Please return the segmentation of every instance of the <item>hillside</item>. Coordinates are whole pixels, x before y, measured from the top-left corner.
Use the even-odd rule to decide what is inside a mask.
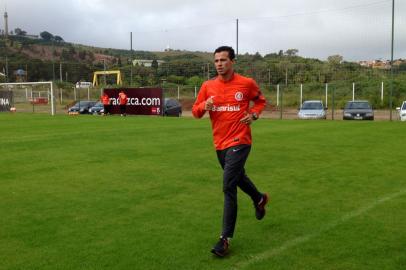
[[[175,50],[155,52],[140,51],[136,50],[132,52],[128,50],[95,47],[65,42],[58,42],[44,41],[40,39],[32,39],[21,36],[10,36],[8,41],[0,40],[0,48],[2,55],[8,56],[10,62],[21,60],[28,60],[33,59],[40,60],[45,62],[49,61],[60,62],[73,62],[87,64],[98,64],[104,61],[108,64],[113,64],[121,62],[126,63],[131,59],[164,60],[168,60],[176,58],[197,58],[203,61],[211,61],[212,53],[200,52],[194,52]]]
[[[213,52],[197,52],[174,50],[158,52],[104,48],[88,46],[60,41],[47,41],[40,39],[32,39],[19,36],[11,36],[9,40],[0,39],[0,70],[9,77],[0,77],[0,81],[47,81],[52,80],[58,83],[58,87],[71,88],[77,81],[93,81],[93,72],[107,70],[120,70],[123,78],[123,85],[134,87],[161,86],[175,90],[179,87],[191,87],[200,86],[203,81],[216,75],[215,69],[212,62]],[[391,77],[389,70],[385,69],[375,69],[351,62],[347,62],[339,55],[330,56],[327,61],[301,57],[295,48],[263,56],[258,53],[239,55],[235,67],[236,71],[247,76],[254,78],[263,89],[271,89],[278,84],[284,86],[286,96],[290,91],[295,92],[299,85],[306,84],[306,88],[319,94],[326,83],[335,85],[346,92],[354,81],[363,87],[364,93],[375,93],[378,85],[383,81],[387,82]],[[398,92],[398,100],[406,87],[406,62],[400,60],[399,65],[394,66],[395,86]],[[131,65],[131,59],[151,60],[145,64]],[[115,85],[115,78],[105,77],[106,85]],[[24,77],[18,77],[15,73],[19,68],[26,72]],[[297,100],[292,99],[294,105]],[[376,100],[376,104],[381,103]]]

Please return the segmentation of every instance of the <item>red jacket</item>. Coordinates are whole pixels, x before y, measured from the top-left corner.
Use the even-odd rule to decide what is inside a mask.
[[[126,105],[127,103],[127,96],[124,92],[120,92],[119,95],[119,101],[120,105]]]
[[[192,109],[192,113],[196,118],[200,118],[207,112],[204,110],[205,102],[209,97],[213,97],[213,109],[209,112],[212,124],[213,136],[214,143],[216,150],[222,150],[236,145],[252,143],[251,131],[250,126],[239,122],[247,113],[255,113],[258,115],[261,113],[265,106],[266,101],[259,88],[254,80],[235,73],[229,81],[223,81],[218,77],[212,80],[204,82],[200,90]],[[253,101],[254,105],[250,108],[250,101]]]

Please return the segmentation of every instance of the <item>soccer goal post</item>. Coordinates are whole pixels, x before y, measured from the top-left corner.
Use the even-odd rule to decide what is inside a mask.
[[[50,89],[49,94],[45,94],[48,103],[50,100],[51,110],[51,115],[55,115],[55,101],[53,87],[53,83],[52,81],[48,81],[46,82],[30,82],[10,83],[0,83],[0,89],[4,88],[4,89],[13,91],[13,88],[18,87],[30,86],[43,85],[49,85]],[[30,102],[34,104],[36,102],[41,102],[42,100],[40,96],[36,97],[32,97],[32,90],[31,93]],[[28,95],[26,92],[26,97],[28,100]]]

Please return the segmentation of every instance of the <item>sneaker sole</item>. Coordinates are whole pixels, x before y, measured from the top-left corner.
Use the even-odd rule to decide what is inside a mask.
[[[219,257],[223,257],[227,254],[225,253],[220,253],[218,252],[214,249],[212,249],[211,252],[212,253],[217,256]]]
[[[269,200],[269,196],[268,193],[266,193],[264,194],[265,200],[265,202],[263,204],[263,208],[266,208],[264,207],[268,204]]]

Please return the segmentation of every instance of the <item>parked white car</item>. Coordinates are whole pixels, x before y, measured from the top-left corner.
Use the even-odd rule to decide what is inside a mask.
[[[322,101],[318,100],[307,100],[309,101],[304,101],[298,113],[298,118],[301,119],[326,119],[326,108],[324,108]]]
[[[399,117],[401,121],[406,121],[406,101],[403,101],[402,105],[401,107],[397,107],[397,109],[399,112]]]

